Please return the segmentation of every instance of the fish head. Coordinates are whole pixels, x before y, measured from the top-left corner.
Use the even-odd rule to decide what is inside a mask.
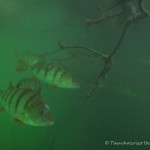
[[[46,104],[41,104],[35,107],[30,107],[33,108],[29,110],[29,119],[31,123],[32,121],[32,125],[37,126],[44,126],[53,125],[54,123],[53,115],[52,114],[50,110],[48,105]]]

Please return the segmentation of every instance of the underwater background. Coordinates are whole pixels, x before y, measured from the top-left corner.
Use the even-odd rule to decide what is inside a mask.
[[[90,56],[80,49],[73,49],[73,59],[65,60],[68,56],[67,50],[60,50],[53,55],[45,55],[45,59],[50,62],[56,62],[60,59],[65,59],[59,63],[64,64],[81,84],[81,87],[76,89],[70,89],[42,86],[42,95],[49,106],[55,118],[55,125],[45,127],[23,126],[12,121],[12,117],[6,112],[0,112],[0,149],[5,150],[82,150],[131,149],[141,149],[149,148],[150,144],[138,146],[134,145],[130,146],[126,145],[106,145],[105,141],[128,142],[145,141],[150,142],[150,50],[150,17],[136,24],[132,24],[129,28],[118,51],[115,56],[113,66],[108,74],[106,79],[103,83],[89,99],[85,97],[86,91],[91,87],[103,64],[102,60],[93,56]],[[116,45],[121,33],[124,21],[123,17],[113,18],[92,26],[87,26],[85,20],[91,18],[97,18],[102,12],[96,9],[97,2],[92,0],[8,0],[0,0],[0,77],[0,90],[5,91],[11,81],[15,86],[19,79],[27,77],[33,77],[30,71],[15,72],[18,61],[14,53],[18,51],[22,53],[27,51],[40,54],[49,53],[58,49],[58,41],[70,45],[80,45],[92,48],[96,50],[101,51],[107,54]],[[110,7],[115,1],[112,0],[101,0],[97,3],[103,7]],[[150,11],[150,1],[145,0],[145,6]]]

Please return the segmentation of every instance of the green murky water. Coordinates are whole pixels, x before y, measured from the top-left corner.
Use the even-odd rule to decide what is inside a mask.
[[[130,26],[119,49],[117,54],[115,55],[113,67],[108,74],[107,79],[91,98],[85,99],[85,92],[91,87],[94,80],[103,64],[101,59],[91,56],[86,56],[86,53],[80,49],[73,49],[71,55],[73,52],[73,59],[64,60],[71,54],[64,50],[61,50],[57,53],[53,55],[47,55],[45,59],[49,62],[56,62],[63,63],[71,72],[77,80],[81,82],[81,87],[77,89],[65,89],[53,87],[42,86],[42,95],[50,107],[55,119],[55,125],[46,127],[22,126],[13,121],[7,112],[0,112],[0,149],[5,150],[93,150],[134,149],[141,149],[149,148],[150,144],[145,143],[139,146],[135,145],[115,145],[110,141],[121,142],[150,142],[150,79],[150,66],[149,62],[150,48],[150,27],[149,29],[150,20],[149,18]],[[51,0],[0,0],[0,76],[0,86],[1,90],[6,90],[10,81],[15,85],[19,80],[25,77],[32,77],[31,71],[16,72],[16,68],[18,61],[14,52],[18,51],[22,53],[28,51],[41,54],[52,52],[58,48],[58,41],[70,45],[80,45],[89,47],[107,53],[115,46],[120,36],[123,27],[122,18],[115,18],[93,26],[87,27],[84,21],[89,18],[96,18],[104,12],[96,10],[96,1],[88,0],[63,0],[59,1]],[[101,0],[99,4],[105,7],[109,6],[114,2],[110,0],[107,2]],[[150,10],[150,2],[145,0],[146,8]],[[106,145],[105,141],[109,141],[109,145]],[[65,59],[62,61],[56,59]]]

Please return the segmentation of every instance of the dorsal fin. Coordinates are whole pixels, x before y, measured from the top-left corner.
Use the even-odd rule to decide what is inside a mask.
[[[35,91],[39,93],[41,92],[41,84],[39,80],[35,77],[32,77],[28,78],[24,78],[22,79],[17,83],[16,88],[25,88]]]

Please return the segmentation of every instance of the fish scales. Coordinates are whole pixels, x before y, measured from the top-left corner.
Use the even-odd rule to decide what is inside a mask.
[[[49,64],[45,66],[45,69],[43,68],[45,71],[44,78],[46,78],[49,71],[50,71],[56,67],[50,63]]]
[[[24,109],[25,109],[30,105],[35,102],[38,97],[39,99],[39,94],[37,93],[35,93],[31,95],[27,100],[24,105]]]
[[[2,104],[4,104],[6,109],[9,110],[11,102],[13,97],[18,91],[15,89],[11,89],[11,91],[4,97],[5,98],[1,100],[5,103]]]
[[[71,74],[69,74],[70,73],[66,70],[61,68],[58,68],[60,69],[56,71],[54,75],[54,79],[53,80],[58,84],[62,84],[62,82],[65,76],[68,75],[69,76],[70,75],[71,76]],[[70,76],[70,80],[73,80],[71,78]]]
[[[22,105],[21,101],[22,103],[24,96],[30,92],[30,89],[27,89],[23,90],[16,100],[15,105],[15,110],[14,108],[15,113],[14,111],[15,114],[17,112],[17,108],[21,106],[22,106],[21,103]],[[20,106],[19,105],[20,103]],[[23,107],[24,107],[25,106],[23,106]]]
[[[32,71],[35,77],[43,82],[44,82],[48,84],[63,88],[79,88],[80,84],[76,82],[74,82],[73,77],[72,79],[71,73],[67,71],[67,69],[62,66],[54,64],[50,64],[52,63],[48,64],[36,64],[33,68],[32,66]],[[37,69],[39,68],[40,65],[40,68],[38,72]]]
[[[53,68],[48,70],[47,72],[47,76],[45,76],[45,80],[52,83],[54,81],[55,83],[55,75],[59,70],[60,72],[60,68],[54,67]]]
[[[40,96],[39,93],[35,91],[29,90],[28,93],[26,93],[23,98],[23,100],[20,100],[19,107],[18,107],[18,110],[16,111],[21,112],[21,111],[25,111],[27,109],[27,107],[25,107],[27,102],[28,102],[28,99],[31,99],[33,103],[35,101],[35,99],[33,99],[33,97],[34,95],[38,95],[39,98]],[[36,99],[38,101],[38,99]],[[32,99],[31,98],[32,98]],[[33,100],[34,100],[34,101]],[[31,101],[30,102],[31,102]]]
[[[48,106],[44,101],[42,97],[39,92],[36,91],[28,88],[24,88],[10,87],[10,88],[5,91],[6,92],[1,92],[0,97],[1,102],[5,109],[6,110],[10,113],[10,115],[17,119],[15,120],[23,124],[26,124],[34,126],[44,126],[51,125],[54,123],[53,118],[50,111]]]
[[[43,78],[43,79],[46,78],[44,79],[50,82],[55,81],[56,75],[59,74],[60,74],[61,68],[58,66],[51,63],[50,63],[45,66],[41,67],[41,68],[40,72],[41,70],[41,76],[43,72],[45,72]]]
[[[13,95],[17,92],[14,88],[11,88],[6,91],[2,93],[1,97],[1,101],[4,106],[7,111],[9,106],[10,100],[11,100]]]
[[[18,89],[16,88],[12,88],[6,92],[4,92],[1,99],[2,99],[2,102],[6,110],[13,114],[19,112],[19,111],[23,111],[24,107],[24,104],[25,106],[27,100],[36,93],[37,96],[37,92],[31,92],[31,90],[30,89],[22,88]]]
[[[6,92],[2,93],[1,100],[2,98],[2,102],[3,104],[7,101],[5,100],[9,100],[8,99],[9,94],[13,91],[12,87],[10,90],[9,88]]]
[[[62,70],[59,66],[55,71],[53,75],[53,79],[54,81],[59,79],[59,76],[62,72]]]
[[[61,74],[60,78],[60,82],[62,82],[64,77],[69,76],[69,73],[66,71],[65,71]]]
[[[14,113],[14,111],[15,99],[14,99],[16,96],[21,90],[22,89],[14,89],[10,94],[7,99],[9,100],[6,100],[5,106],[6,105],[5,107],[8,108],[6,109],[12,113]]]

